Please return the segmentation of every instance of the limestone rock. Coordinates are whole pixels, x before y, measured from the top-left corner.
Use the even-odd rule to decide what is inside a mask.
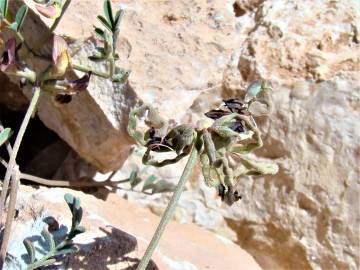
[[[204,112],[220,103],[222,98],[235,96],[242,97],[249,82],[260,77],[273,82],[275,110],[270,119],[258,118],[266,146],[255,154],[259,157],[272,160],[280,165],[279,175],[262,178],[244,178],[239,181],[238,188],[244,199],[230,209],[220,204],[213,191],[205,187],[197,170],[181,201],[176,218],[183,222],[195,222],[235,240],[250,252],[265,269],[359,269],[359,241],[359,192],[360,94],[359,1],[321,1],[282,0],[276,1],[249,0],[227,1],[137,1],[123,0],[121,4],[126,10],[118,49],[121,57],[120,66],[133,70],[129,82],[130,101],[120,88],[112,92],[112,86],[95,78],[88,91],[67,107],[55,108],[51,101],[42,101],[39,108],[40,117],[88,161],[105,171],[119,167],[125,159],[128,143],[124,128],[126,124],[126,112],[139,98],[152,103],[162,111],[165,117],[192,122],[202,117]],[[75,57],[76,61],[85,61],[81,55],[88,55],[94,42],[88,38],[97,13],[101,13],[101,1],[74,1],[56,33],[69,35],[73,40],[88,40]],[[168,194],[151,197],[129,193],[129,199],[149,206],[160,214],[168,199]],[[176,181],[184,164],[178,164],[160,171],[149,169],[149,173]],[[142,168],[138,157],[133,160],[129,159],[120,173],[126,178],[133,168]],[[120,5],[119,1],[112,1],[116,5]]]
[[[127,117],[130,108],[140,99],[152,104],[160,109],[165,117],[180,119],[202,90],[220,83],[223,71],[233,50],[237,45],[237,39],[231,4],[224,5],[222,0],[194,2],[190,0],[173,2],[142,1],[113,1],[114,9],[121,7],[126,11],[121,27],[121,32],[117,50],[120,56],[119,66],[132,71],[127,85],[116,85],[93,76],[87,92],[76,97],[69,105],[57,106],[49,95],[43,95],[39,105],[39,116],[48,127],[53,130],[86,160],[104,172],[120,168],[128,154],[132,141],[126,133]],[[96,16],[103,13],[103,1],[80,0],[72,1],[65,15],[56,30],[56,34],[63,35],[73,44],[74,62],[103,69],[102,65],[91,63],[86,57],[92,55],[91,49],[95,46],[93,35],[93,25],[98,25]],[[23,31],[30,45],[35,44],[51,25],[52,21],[39,15],[34,7],[35,2],[31,0],[24,0],[13,3],[11,9],[14,13],[24,1],[31,9]],[[51,47],[50,42],[41,49],[41,54],[50,55]],[[40,66],[39,59],[31,64],[36,67]],[[47,65],[41,62],[42,68]]]
[[[10,242],[9,253],[17,258],[12,264],[13,269],[25,269],[14,267],[22,265],[24,257],[19,256],[26,253],[22,240],[26,237],[31,237],[33,241],[37,240],[44,225],[41,221],[45,216],[52,216],[60,223],[60,231],[65,231],[71,224],[70,212],[63,198],[64,194],[68,192],[80,198],[84,213],[82,221],[87,231],[73,239],[79,248],[79,253],[70,255],[62,262],[65,269],[133,269],[143,254],[160,219],[145,209],[140,208],[113,194],[109,196],[107,201],[100,201],[90,195],[75,191],[57,188],[49,189],[43,188],[36,190],[23,187],[18,207],[19,213],[13,228],[12,241]],[[179,269],[183,270],[210,269],[227,269],[231,270],[250,269],[261,269],[252,257],[234,243],[219,235],[209,232],[194,225],[183,225],[176,223],[171,223],[155,253],[148,269]]]
[[[274,112],[269,119],[262,118],[256,119],[262,129],[265,147],[255,153],[258,157],[270,160],[280,165],[280,172],[274,176],[240,179],[237,187],[244,199],[231,208],[220,205],[213,191],[205,187],[197,170],[182,199],[176,217],[183,222],[195,222],[235,240],[252,254],[262,267],[269,269],[359,269],[360,187],[359,155],[360,132],[360,85],[358,79],[360,75],[359,57],[360,49],[357,36],[360,3],[344,1],[329,2],[325,1],[284,1],[235,1],[242,10],[236,20],[238,34],[247,36],[246,42],[239,44],[239,49],[234,52],[225,70],[222,85],[203,92],[194,102],[188,115],[182,119],[194,121],[202,117],[204,112],[220,103],[222,98],[244,95],[244,88],[251,80],[261,78],[270,80],[273,84]],[[168,195],[153,199],[132,194],[128,198],[146,204],[155,212],[161,214],[168,199]],[[168,169],[180,174],[183,164],[178,164]],[[139,164],[139,160],[130,160],[123,169]]]

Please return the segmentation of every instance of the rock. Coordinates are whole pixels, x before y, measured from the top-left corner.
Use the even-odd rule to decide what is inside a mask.
[[[236,17],[239,34],[248,36],[245,42],[239,44],[239,50],[234,52],[225,70],[222,85],[205,91],[194,101],[188,114],[184,117],[185,121],[196,121],[205,112],[221,103],[222,98],[244,96],[244,88],[251,80],[261,78],[270,80],[273,85],[274,112],[269,119],[257,119],[262,130],[265,146],[255,154],[260,158],[271,160],[280,166],[280,172],[274,176],[240,179],[237,187],[244,198],[231,208],[220,204],[214,192],[205,186],[198,170],[194,173],[193,178],[180,202],[176,218],[183,222],[194,222],[233,239],[252,254],[262,267],[269,269],[359,269],[360,187],[359,154],[360,132],[360,85],[358,79],[360,75],[359,56],[360,50],[356,35],[359,19],[355,12],[360,8],[359,3],[345,1],[331,2],[317,1],[309,2],[284,0],[275,2],[269,1],[239,1],[243,15]],[[167,194],[151,199],[131,192],[127,198],[147,206],[160,215],[169,199]],[[123,173],[140,166],[140,159],[130,158],[123,168]],[[167,169],[180,174],[184,164],[177,164]],[[161,177],[174,182],[178,179],[158,173]]]
[[[121,27],[121,34],[117,50],[120,56],[119,66],[132,70],[128,85],[116,85],[94,76],[91,81],[87,93],[78,96],[68,105],[56,106],[51,96],[43,95],[39,105],[39,116],[49,128],[53,130],[86,160],[103,172],[119,169],[128,155],[132,141],[126,133],[128,110],[140,99],[151,104],[160,109],[165,117],[180,120],[202,90],[221,83],[222,74],[231,53],[237,45],[237,39],[231,5],[219,0],[208,2],[203,1],[198,3],[188,0],[174,3],[146,1],[134,1],[113,2],[113,6],[117,9],[121,7],[126,11]],[[95,16],[103,13],[101,1],[73,1],[55,32],[56,34],[63,35],[73,44],[74,62],[103,69],[101,65],[92,63],[86,58],[92,54],[94,45],[93,32],[93,25],[99,25]],[[13,12],[24,2],[31,8],[23,32],[30,45],[38,41],[51,25],[52,21],[37,14],[34,1],[24,0],[13,4],[11,8]],[[41,49],[42,54],[50,55],[50,42]],[[40,64],[38,60],[31,63],[37,68]],[[41,70],[46,65],[41,62]],[[26,95],[32,94],[28,90]]]
[[[25,110],[28,103],[28,101],[21,91],[18,86],[10,82],[9,78],[3,73],[1,71],[0,76],[0,102],[1,106],[4,106],[9,109],[15,111],[21,111]]]
[[[293,1],[285,0],[273,1],[241,0],[224,3],[224,1],[161,1],[121,1],[126,10],[119,47],[120,66],[133,70],[127,88],[132,98],[129,102],[124,94],[119,94],[121,102],[116,101],[110,85],[95,78],[88,91],[69,106],[57,108],[49,101],[41,101],[39,116],[88,161],[105,171],[117,168],[125,161],[129,145],[124,129],[128,110],[139,98],[151,103],[161,110],[164,117],[187,121],[197,121],[205,111],[218,105],[223,97],[244,96],[244,89],[253,79],[269,79],[274,87],[275,110],[269,119],[257,118],[263,133],[265,147],[255,153],[259,158],[271,160],[279,164],[280,172],[275,176],[241,179],[237,185],[244,199],[231,208],[220,204],[213,191],[203,184],[199,169],[195,171],[177,211],[176,219],[183,222],[195,222],[235,240],[250,252],[264,268],[275,269],[358,269],[360,213],[359,208],[359,189],[360,95],[359,77],[360,73],[359,16],[360,3],[353,1]],[[79,41],[89,36],[96,14],[101,12],[101,2],[85,1],[73,3],[57,31]],[[142,167],[139,156],[127,160],[118,178],[128,177],[130,171],[136,168],[175,182],[181,173],[183,163],[159,170]],[[160,215],[168,201],[169,193],[151,197],[129,193],[129,199],[148,206]],[[88,55],[93,44],[90,38],[75,57],[76,61],[86,61],[81,55]],[[72,27],[76,16],[76,27]],[[106,177],[99,174],[95,178]]]
[[[63,198],[64,194],[68,192],[80,198],[82,207],[84,211],[82,223],[86,227],[86,232],[76,237],[74,241],[79,247],[79,253],[67,256],[63,261],[63,266],[67,269],[132,269],[139,261],[146,248],[160,219],[145,209],[139,208],[114,194],[110,195],[107,201],[100,201],[90,195],[75,191],[57,188],[50,189],[42,188],[38,190],[23,187],[18,206],[19,213],[13,228],[12,241],[10,242],[9,253],[16,258],[8,269],[24,269],[14,267],[24,265],[23,260],[25,256],[19,256],[27,253],[21,241],[26,237],[32,236],[31,240],[36,240],[45,224],[41,220],[46,216],[52,216],[60,223],[60,231],[63,231],[71,225],[70,212]],[[179,269],[183,270],[210,269],[261,269],[252,257],[232,242],[221,236],[207,231],[194,225],[184,225],[173,222],[169,225],[148,269]]]
[[[222,210],[226,222],[237,234],[237,242],[254,256],[262,267],[270,269],[278,268],[287,269],[359,269],[359,243],[360,213],[359,208],[360,172],[358,166],[360,158],[358,146],[360,141],[360,126],[357,120],[360,116],[360,85],[358,81],[360,66],[360,49],[353,30],[360,19],[355,10],[359,9],[359,3],[351,5],[346,1],[327,3],[315,0],[311,4],[300,1],[281,1],[275,2],[265,1],[239,19],[239,24],[242,20],[254,18],[254,23],[246,42],[242,44],[238,62],[233,61],[225,72],[223,87],[213,94],[220,93],[225,97],[232,96],[242,96],[244,80],[250,81],[259,78],[267,79],[273,82],[274,88],[273,92],[275,113],[267,120],[257,119],[262,128],[265,146],[255,154],[260,157],[270,159],[279,164],[280,172],[276,175],[263,178],[244,178],[239,181],[238,188],[243,195],[243,200],[231,208]],[[204,104],[211,101],[206,99],[210,94],[206,92]]]

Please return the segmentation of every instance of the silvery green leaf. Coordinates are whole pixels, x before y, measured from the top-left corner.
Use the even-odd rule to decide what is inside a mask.
[[[35,249],[31,241],[27,239],[25,239],[24,238],[23,243],[27,251],[30,261],[30,263],[34,263],[36,258],[35,257]]]
[[[124,11],[121,9],[117,11],[115,18],[115,29],[118,29],[120,23],[124,14]]]
[[[75,197],[74,200],[74,209],[80,210],[79,209],[81,208],[80,203],[81,203],[79,198]]]
[[[152,192],[152,194],[167,192],[172,192],[176,189],[176,185],[167,181],[163,180],[161,180],[157,182],[153,185]]]
[[[6,142],[11,136],[13,132],[12,132],[10,128],[5,128],[0,134],[0,146]]]
[[[67,192],[64,196],[64,198],[66,202],[69,206],[72,206],[74,202],[74,198],[73,195],[72,195],[68,193]]]
[[[132,171],[129,178],[129,182],[131,186],[131,190],[132,189],[136,186],[141,182],[141,178],[137,177],[137,171]]]
[[[154,188],[153,187],[153,183],[155,182],[156,178],[154,175],[152,175],[148,177],[144,182],[143,186],[142,191],[146,191],[146,190]]]
[[[105,39],[105,35],[104,30],[101,29],[97,27],[94,27],[94,30],[96,34],[97,34],[99,38],[104,39]]]
[[[263,83],[262,81],[254,81],[248,86],[246,94],[244,100],[245,103],[249,103],[251,101],[256,97],[258,93],[262,91]]]
[[[77,209],[74,214],[75,215],[74,224],[75,222],[74,227],[75,228],[77,228],[81,222],[82,218],[83,212],[82,208],[78,209]]]
[[[6,18],[8,9],[8,0],[0,0],[0,12],[2,17]]]
[[[97,17],[100,21],[108,30],[112,32],[112,26],[110,24],[103,16],[99,15]]]
[[[16,25],[16,29],[13,29],[18,32],[22,26],[26,16],[28,9],[29,8],[25,5],[21,6],[16,15],[15,19]]]
[[[55,250],[55,247],[56,245],[52,235],[49,232],[47,228],[47,226],[45,226],[42,231],[41,233],[45,240],[45,241],[49,247],[50,252],[51,251]]]
[[[110,24],[113,31],[115,24],[113,16],[111,4],[109,0],[105,0],[104,3],[104,10],[105,16],[109,24],[109,26]]]

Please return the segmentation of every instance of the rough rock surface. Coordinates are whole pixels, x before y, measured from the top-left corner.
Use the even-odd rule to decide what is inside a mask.
[[[19,213],[13,228],[14,232],[8,253],[16,256],[18,265],[22,263],[21,255],[26,253],[22,240],[26,237],[30,237],[34,241],[39,241],[38,237],[44,225],[41,219],[47,216],[52,216],[59,222],[61,231],[65,231],[64,224],[68,229],[71,224],[70,212],[63,198],[64,194],[68,192],[80,198],[84,212],[82,224],[86,227],[86,232],[76,237],[74,241],[78,244],[80,250],[78,254],[67,256],[63,263],[66,269],[133,269],[143,254],[160,219],[145,209],[141,209],[112,193],[106,202],[98,200],[94,197],[83,193],[59,188],[51,189],[42,188],[36,191],[28,188],[24,189],[19,200]],[[260,270],[261,269],[252,257],[235,244],[222,236],[209,232],[194,225],[182,225],[175,223],[171,223],[153,257],[153,261],[147,269],[191,270],[202,269],[231,269],[235,270],[246,269]],[[16,267],[14,262],[11,268],[8,264],[8,269],[25,269]]]
[[[236,20],[238,34],[247,36],[245,42],[239,44],[239,50],[235,51],[225,71],[221,86],[203,92],[194,102],[189,113],[184,119],[195,122],[210,107],[220,103],[222,97],[243,96],[243,90],[249,81],[259,78],[268,79],[273,83],[274,112],[269,119],[257,119],[262,129],[265,144],[264,148],[256,153],[258,157],[270,159],[279,164],[280,172],[274,176],[262,178],[244,178],[239,181],[238,188],[244,199],[231,208],[223,207],[215,198],[214,192],[205,187],[197,171],[182,199],[175,218],[183,222],[194,222],[228,236],[250,252],[265,269],[359,269],[360,239],[360,154],[359,150],[360,140],[360,85],[358,79],[360,75],[359,18],[360,3],[353,1],[236,1],[238,16]],[[140,200],[156,213],[161,214],[169,196],[150,198],[129,193],[129,200]],[[145,169],[144,173],[156,173],[159,177],[175,181],[180,176],[182,164],[160,170]],[[126,163],[121,172],[124,178],[141,160],[134,156]]]
[[[191,1],[161,2],[140,0],[142,1],[112,1],[117,10],[120,6],[126,11],[121,27],[121,33],[117,50],[120,56],[119,66],[131,70],[129,84],[121,85],[111,83],[93,76],[87,93],[78,96],[69,105],[57,106],[50,95],[43,95],[39,107],[39,116],[48,127],[52,129],[84,158],[103,172],[120,168],[128,154],[132,141],[126,133],[128,110],[140,99],[162,109],[164,116],[174,118],[179,120],[191,105],[202,89],[208,88],[221,81],[222,74],[231,53],[238,45],[231,5],[227,3],[227,9],[221,0],[211,1]],[[72,2],[56,31],[60,35],[65,35],[73,44],[74,62],[104,70],[104,66],[90,62],[86,57],[91,55],[94,46],[93,25],[100,25],[95,16],[103,13],[103,1],[80,0]],[[24,0],[32,10],[24,28],[24,33],[30,44],[36,43],[52,22],[35,14],[34,1]],[[22,1],[18,1],[12,8],[13,12],[21,5]],[[49,54],[49,45],[41,52]]]
[[[265,269],[359,269],[360,211],[359,207],[360,189],[360,128],[359,124],[360,112],[360,50],[359,46],[360,6],[359,1],[311,1],[291,0],[267,1],[262,0],[212,1],[112,1],[118,6],[120,2],[127,12],[122,27],[122,36],[118,50],[122,58],[121,65],[132,70],[129,82],[137,97],[153,103],[160,108],[166,117],[194,121],[205,111],[219,103],[223,97],[242,96],[244,87],[251,81],[260,77],[273,82],[275,109],[269,120],[258,119],[263,132],[265,147],[256,153],[260,157],[278,162],[280,173],[274,177],[240,179],[238,187],[244,199],[231,209],[219,204],[212,190],[205,187],[197,170],[181,201],[176,217],[183,222],[194,222],[227,236],[249,251]],[[92,84],[88,94],[79,96],[76,102],[84,107],[80,110],[82,117],[76,119],[79,105],[70,110],[48,106],[51,114],[40,108],[40,117],[86,159],[106,171],[120,165],[126,155],[118,156],[124,137],[125,112],[136,100],[119,107],[119,103],[113,100],[110,88],[102,88],[102,84]],[[74,1],[58,31],[74,37],[88,37],[97,12],[101,10],[101,1],[82,1]],[[146,204],[156,213],[161,213],[169,195],[150,197],[130,193],[128,198]],[[158,171],[148,167],[147,173],[156,173],[159,177],[176,181],[181,173],[181,164]],[[134,155],[119,173],[125,178],[133,168],[139,168],[139,157]],[[113,165],[108,167],[105,154],[114,157]],[[74,128],[64,120],[78,119]],[[76,13],[77,27],[71,24]],[[108,131],[110,143],[103,140]],[[185,112],[190,107],[189,113],[184,117]],[[84,143],[80,148],[76,142]]]

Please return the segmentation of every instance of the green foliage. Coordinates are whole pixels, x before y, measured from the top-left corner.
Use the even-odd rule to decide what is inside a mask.
[[[9,128],[5,128],[0,134],[0,146],[4,144],[9,139],[13,133],[11,129]]]
[[[1,17],[5,18],[7,17],[8,5],[8,0],[0,0],[0,19]]]
[[[19,32],[19,31],[23,24],[28,10],[28,7],[25,5],[23,5],[18,11],[15,18],[15,22],[12,23],[9,27],[14,30],[14,31]]]
[[[241,197],[234,188],[238,178],[244,175],[252,175],[275,174],[278,169],[276,165],[257,161],[243,156],[263,146],[260,132],[253,117],[261,113],[264,106],[271,108],[271,100],[268,93],[272,88],[264,81],[258,81],[253,83],[248,87],[244,103],[236,98],[224,100],[225,109],[212,110],[205,114],[213,123],[205,125],[198,124],[197,126],[183,124],[169,128],[170,124],[163,120],[159,113],[150,106],[146,104],[132,110],[129,115],[128,132],[136,141],[147,148],[143,158],[143,164],[160,167],[175,163],[187,156],[195,145],[199,152],[202,171],[206,184],[217,189],[221,199],[230,205],[237,201]],[[153,193],[165,192],[174,189],[173,185],[162,180],[155,183],[146,183],[145,190],[151,188]],[[159,152],[172,152],[177,156],[173,158],[160,161],[151,156]],[[145,124],[150,128],[144,133],[137,130],[137,119],[146,114]]]
[[[120,69],[115,66],[115,61],[119,59],[118,55],[115,51],[120,30],[119,28],[121,20],[124,14],[124,11],[120,9],[116,12],[115,17],[111,4],[110,0],[104,0],[103,7],[104,12],[104,16],[98,15],[97,17],[100,22],[106,29],[102,29],[94,25],[94,29],[96,36],[104,43],[103,47],[96,47],[93,55],[89,57],[90,60],[95,61],[108,61],[110,68],[110,77],[113,82],[124,83],[128,78],[131,72],[124,70]]]
[[[119,25],[120,23],[124,12],[121,9],[116,12],[115,18],[114,19],[112,7],[110,1],[111,0],[105,0],[104,3],[104,9],[105,19],[103,16],[99,15],[98,18],[103,25],[110,31],[113,33],[116,33],[119,29]]]
[[[176,186],[172,183],[165,180],[157,180],[157,179],[154,175],[150,175],[144,182],[140,176],[139,178],[138,174],[136,170],[132,171],[129,177],[129,182],[132,190],[141,183],[143,182],[143,186],[140,192],[147,193],[147,195],[150,190],[150,194],[154,194],[168,192],[172,192],[174,191]]]
[[[36,250],[34,245],[29,239],[25,239],[23,243],[26,249],[29,261],[27,269],[30,270],[45,266],[50,265],[56,262],[56,257],[61,255],[65,255],[71,253],[77,252],[77,248],[73,243],[73,238],[79,234],[85,232],[85,228],[80,225],[83,211],[80,205],[80,199],[73,196],[67,193],[64,198],[69,207],[72,214],[72,223],[70,231],[66,236],[60,243],[56,243],[56,242],[52,235],[49,231],[47,226],[44,227],[41,234],[48,248],[47,252],[41,259],[36,259]]]

